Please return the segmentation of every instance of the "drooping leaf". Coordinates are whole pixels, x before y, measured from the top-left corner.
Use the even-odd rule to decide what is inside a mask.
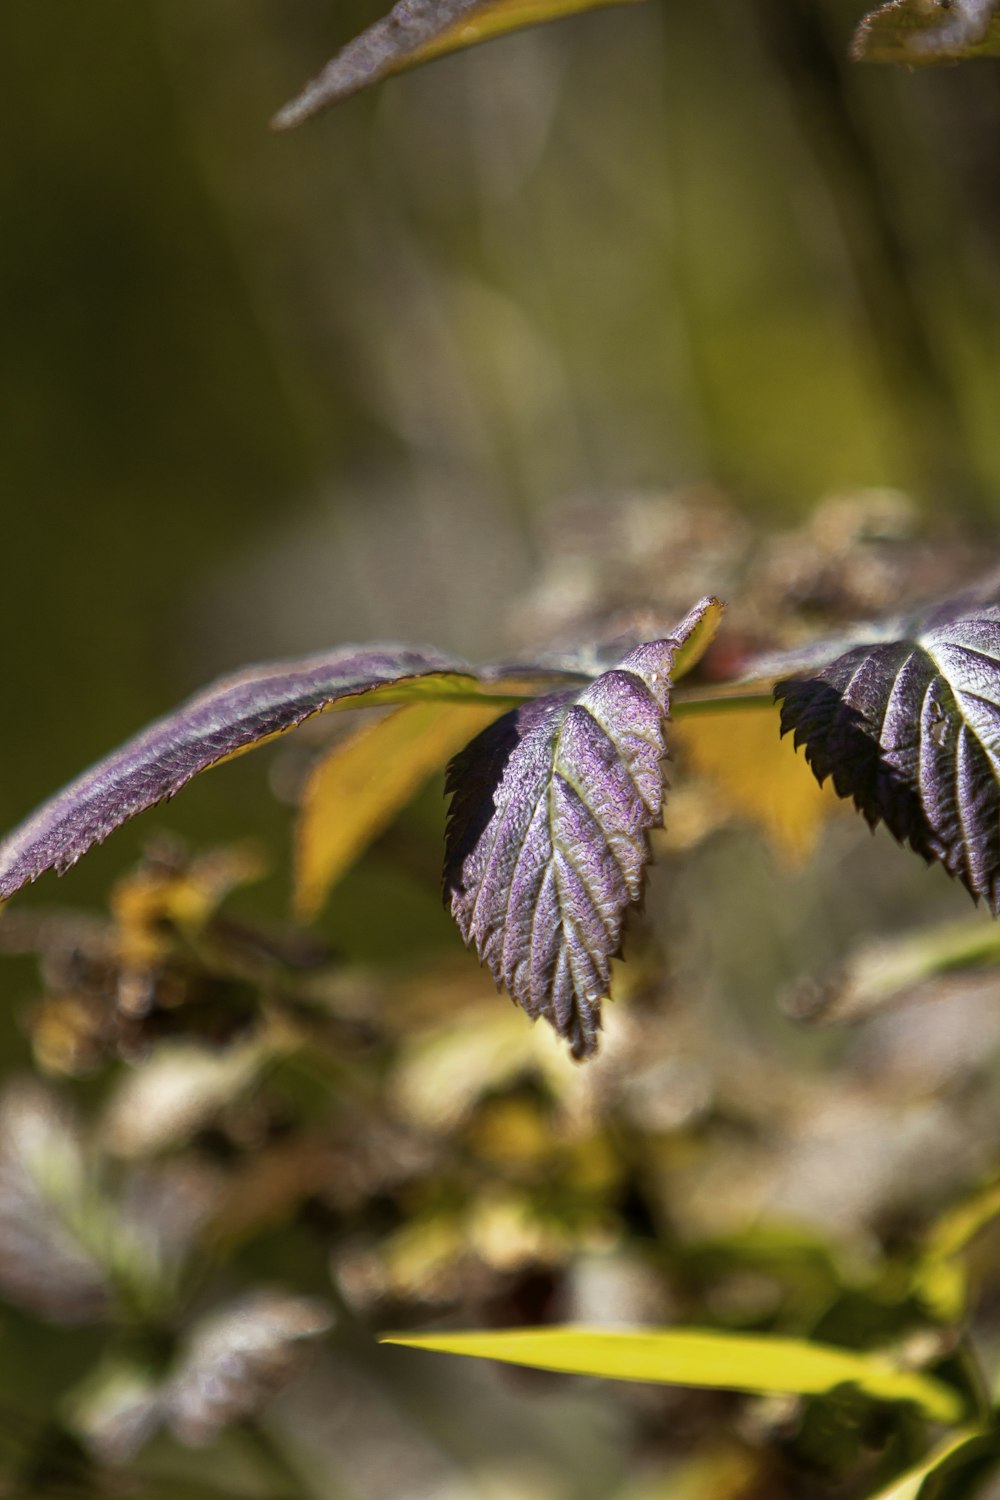
[[[931,1496],[939,1493],[936,1481],[965,1464],[989,1455],[997,1450],[997,1437],[993,1434],[970,1428],[944,1439],[921,1462],[874,1495],[870,1500],[931,1500]],[[932,1486],[927,1481],[935,1481]]]
[[[717,600],[705,599],[684,619],[673,636],[638,647],[584,689],[548,695],[509,712],[477,737],[451,764],[447,785],[452,795],[446,851],[445,891],[463,936],[532,1019],[543,1015],[581,1058],[596,1051],[601,1002],[608,994],[611,958],[619,953],[625,910],[640,900],[649,853],[647,831],[662,820],[664,735],[675,655],[698,634],[708,640],[702,622],[722,609]]]
[[[376,646],[351,647],[297,661],[252,668],[218,682],[142,732],[49,800],[0,845],[0,902],[49,869],[62,873],[125,821],[176,793],[197,774],[271,740],[320,712],[428,700],[451,702],[515,702],[546,684],[579,681],[579,674],[526,668],[520,680],[488,668],[478,673],[459,660],[428,650]]]
[[[1000,605],[968,595],[905,623],[899,634],[854,646],[827,664],[778,681],[774,691],[781,704],[781,733],[791,732],[821,783],[830,777],[839,796],[853,799],[872,827],[882,820],[900,843],[907,843],[929,863],[937,861],[997,915],[1000,905]]]
[[[313,81],[273,119],[273,127],[282,131],[300,124],[317,113],[393,75],[453,51],[463,49],[513,31],[579,12],[624,3],[628,0],[400,0],[389,13],[342,49]]]
[[[877,1402],[911,1402],[933,1420],[951,1424],[961,1419],[963,1407],[958,1393],[932,1377],[899,1368],[883,1356],[770,1335],[725,1334],[712,1330],[675,1329],[614,1331],[573,1327],[416,1335],[388,1334],[380,1341],[434,1351],[478,1357],[566,1373],[745,1392],[822,1395],[849,1384]]]
[[[790,863],[799,863],[812,855],[825,821],[839,806],[832,792],[822,790],[787,741],[781,740],[774,706],[748,702],[725,711],[678,715],[671,734],[682,760],[710,786],[713,800],[721,801],[727,811],[758,826],[781,857]]]
[[[304,920],[316,915],[332,885],[432,774],[445,765],[454,754],[504,710],[496,704],[413,703],[399,709],[343,741],[317,763],[308,780],[301,802],[297,832],[295,892],[296,915]]]
[[[851,52],[856,60],[901,63],[909,66],[956,61],[968,58],[1000,55],[1000,0],[890,0],[867,14],[856,30]]]

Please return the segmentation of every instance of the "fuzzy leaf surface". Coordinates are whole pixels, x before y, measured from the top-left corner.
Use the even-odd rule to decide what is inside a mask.
[[[995,916],[1000,910],[1000,606],[972,594],[907,622],[893,637],[854,646],[821,668],[780,680],[774,690],[781,703],[781,732],[791,732],[821,783],[830,777],[839,796],[851,798],[873,828],[881,820],[901,843],[907,843],[929,863],[937,861],[978,900],[984,898]]]
[[[852,54],[856,60],[899,63],[911,66],[923,64],[950,63],[969,58],[1000,55],[1000,0],[925,0],[890,0],[869,13],[861,22],[853,39]]]
[[[290,731],[318,712],[427,700],[473,703],[515,701],[554,683],[580,681],[578,674],[526,668],[519,679],[490,667],[477,671],[461,661],[430,650],[375,646],[350,647],[292,662],[255,667],[217,682],[139,734],[48,800],[0,845],[0,902],[51,868],[63,874],[88,850],[133,816],[176,794],[193,776]]]
[[[545,695],[502,716],[456,757],[449,768],[448,788],[452,795],[446,849],[445,892],[462,935],[531,1018],[544,1016],[581,1059],[596,1051],[602,1001],[608,994],[611,958],[620,952],[624,912],[640,900],[649,853],[647,831],[662,821],[664,735],[675,659],[688,641],[704,635],[703,621],[721,608],[714,599],[701,600],[670,637],[640,645],[581,690]]]
[[[728,1334],[706,1329],[649,1329],[612,1331],[569,1326],[495,1331],[383,1336],[382,1342],[488,1359],[566,1373],[745,1392],[821,1395],[850,1384],[876,1401],[913,1403],[931,1419],[952,1425],[962,1417],[962,1402],[957,1392],[932,1377],[899,1368],[881,1355],[769,1335]]]
[[[625,0],[400,0],[389,13],[344,47],[304,90],[277,114],[273,122],[275,129],[288,129],[300,124],[317,113],[395,74],[453,51],[467,48],[511,31],[558,19],[577,12],[629,2]]]

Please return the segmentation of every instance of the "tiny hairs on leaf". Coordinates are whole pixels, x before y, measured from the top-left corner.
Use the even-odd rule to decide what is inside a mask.
[[[141,732],[42,805],[0,845],[0,903],[51,868],[62,874],[124,822],[180,791],[194,776],[290,731],[318,713],[434,700],[450,704],[513,701],[557,684],[578,682],[581,674],[542,667],[473,669],[463,662],[432,650],[389,645],[351,646],[294,661],[253,667],[217,682]]]
[[[608,994],[611,959],[620,952],[625,911],[640,900],[649,853],[647,831],[662,822],[664,733],[675,661],[689,641],[709,642],[712,623],[722,611],[718,601],[706,597],[689,614],[670,637],[640,645],[582,689],[553,693],[516,708],[487,728],[451,762],[448,775],[451,804],[446,845],[445,894],[461,932],[493,974],[532,1018],[544,1016],[580,1059],[596,1051],[602,1001]]]
[[[985,899],[994,916],[1000,912],[1000,608],[991,589],[970,593],[907,621],[895,638],[855,645],[822,667],[777,681],[775,694],[781,705],[781,732],[792,733],[820,782],[830,777],[839,796],[852,799],[873,828],[880,821],[930,863],[937,861],[978,900]]]

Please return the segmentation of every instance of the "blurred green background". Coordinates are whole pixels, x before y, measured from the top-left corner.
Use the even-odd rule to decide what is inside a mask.
[[[525,599],[583,551],[578,507],[600,508],[613,549],[616,511],[704,488],[760,527],[801,526],[824,498],[864,488],[902,489],[933,526],[990,536],[1000,490],[1000,76],[991,62],[910,74],[850,64],[846,50],[861,7],[843,0],[651,1],[514,36],[397,79],[290,135],[272,135],[267,119],[337,47],[380,14],[372,0],[87,0],[17,0],[0,13],[5,151],[0,159],[0,450],[5,500],[3,701],[7,704],[0,817],[5,828],[85,764],[223,669],[367,638],[429,641],[477,660],[541,633]],[[716,1024],[797,1059],[838,1053],[841,1045],[797,1036],[773,1004],[776,987],[874,927],[964,910],[963,895],[853,824],[806,877],[783,872],[748,835],[698,851],[688,882],[661,874],[650,899],[652,925],[668,945],[682,931]],[[289,811],[268,790],[266,758],[250,757],[202,783],[24,901],[97,903],[153,827],[169,826],[203,845],[252,833],[266,844],[276,873],[248,903],[274,917],[286,909]],[[441,818],[437,793],[410,812],[398,845],[376,852],[345,885],[322,929],[354,957],[406,961],[461,947],[440,910],[433,862],[398,863]],[[11,999],[27,993],[31,968],[6,964]],[[12,1063],[28,1053],[12,1020],[3,1042]],[[993,1158],[961,1158],[970,1179]]]

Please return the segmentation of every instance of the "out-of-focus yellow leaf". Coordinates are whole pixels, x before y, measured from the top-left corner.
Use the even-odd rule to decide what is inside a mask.
[[[937,1445],[922,1462],[873,1495],[869,1500],[920,1500],[926,1494],[928,1500],[931,1493],[938,1494],[937,1487],[924,1491],[926,1482],[966,1463],[984,1456],[997,1448],[997,1436],[972,1429],[967,1429]]]
[[[994,1182],[941,1216],[926,1236],[924,1253],[914,1272],[913,1289],[931,1313],[942,1323],[956,1323],[962,1319],[967,1299],[968,1277],[962,1254],[979,1234],[1000,1215],[1000,1183]]]
[[[425,781],[471,739],[504,711],[504,705],[476,704],[413,703],[358,731],[319,761],[309,778],[302,801],[297,831],[295,903],[296,915],[304,920],[316,915],[333,883],[385,827]]]
[[[571,1327],[421,1335],[386,1334],[380,1341],[428,1350],[490,1359],[554,1371],[618,1379],[757,1393],[823,1395],[848,1384],[876,1401],[912,1403],[931,1419],[951,1425],[960,1420],[964,1409],[959,1393],[932,1377],[899,1368],[883,1356],[779,1337],[725,1334],[709,1330],[684,1329],[616,1331]]]
[[[824,821],[843,806],[829,782],[821,788],[802,755],[796,753],[790,736],[780,737],[778,713],[772,705],[755,704],[688,714],[677,718],[671,728],[671,742],[692,770],[712,784],[713,793],[733,816],[751,821],[763,831],[781,857],[792,863],[803,861],[814,851]]]
[[[381,81],[385,78],[454,51],[464,49],[515,30],[558,19],[582,11],[635,2],[631,0],[415,0],[405,0],[349,44],[274,118],[275,129],[293,128],[321,110]]]
[[[927,1239],[927,1252],[929,1257],[937,1259],[953,1256],[966,1248],[979,1232],[1000,1215],[1000,1182],[993,1182],[962,1203],[951,1209],[936,1222]]]

